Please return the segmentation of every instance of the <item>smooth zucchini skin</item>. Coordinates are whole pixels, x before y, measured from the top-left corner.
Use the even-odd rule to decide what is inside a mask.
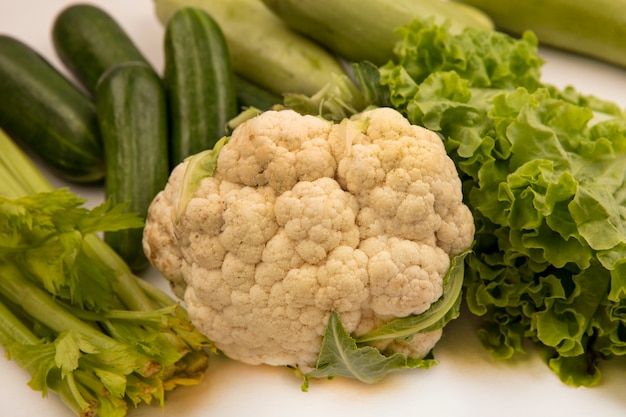
[[[52,39],[55,50],[59,58],[67,68],[83,86],[87,91],[94,94],[98,80],[106,70],[117,64],[133,61],[138,61],[150,66],[149,62],[114,18],[100,8],[89,4],[74,4],[61,11],[54,20],[52,28]]]
[[[164,81],[170,117],[170,163],[172,167],[183,161],[186,157],[211,148],[222,137],[227,134],[227,124],[238,112],[233,71],[228,48],[221,29],[210,15],[201,9],[188,7],[178,10],[169,20],[166,26],[164,42]]]
[[[225,36],[230,52],[234,71],[265,89],[279,95],[283,93],[298,93],[313,95],[326,85],[332,78],[331,73],[344,74],[345,70],[337,57],[315,42],[295,32],[282,23],[280,19],[259,0],[153,0],[154,10],[161,23],[165,24],[178,9],[185,7],[198,7],[209,13],[219,25]]]
[[[396,29],[407,24],[416,19],[424,20],[433,19],[440,24],[447,22],[452,33],[458,33],[469,27],[489,30],[493,29],[493,22],[486,14],[477,9],[446,0],[261,0],[264,4],[292,29],[312,39],[351,62],[370,61],[377,65],[382,65],[397,58],[393,52],[395,44],[402,39]]]
[[[531,30],[536,34],[541,44],[550,46],[602,60],[626,68],[626,0],[476,0],[455,0],[483,10],[490,15],[499,30],[515,35]]]
[[[139,214],[145,219],[149,205],[158,192],[165,186],[169,174],[165,93],[160,77],[149,66],[136,62],[116,65],[103,74],[97,86],[95,100],[102,137],[106,166],[105,194],[114,204],[129,203],[128,210]],[[148,261],[143,252],[142,243],[143,228],[104,233],[105,240],[128,264],[134,272],[141,270],[148,266]]]
[[[102,146],[95,107],[92,101],[44,58],[23,42],[10,36],[0,35],[0,125],[9,136],[23,144],[42,159],[59,177],[69,181],[83,183],[99,181],[104,177],[105,171]]]

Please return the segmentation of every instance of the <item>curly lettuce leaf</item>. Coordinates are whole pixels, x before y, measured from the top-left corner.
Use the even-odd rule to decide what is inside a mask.
[[[415,22],[402,29],[403,39],[396,49],[398,59],[380,68],[381,82],[388,87],[391,101],[412,123],[424,126],[439,133],[463,180],[466,201],[472,210],[476,224],[476,242],[473,253],[466,258],[466,300],[471,311],[485,320],[479,336],[496,357],[505,358],[525,352],[524,341],[531,340],[538,346],[547,364],[565,382],[572,385],[593,385],[600,380],[599,359],[626,354],[623,307],[626,291],[626,206],[626,118],[622,109],[613,103],[578,93],[572,86],[561,90],[540,81],[541,60],[537,55],[537,40],[530,32],[516,40],[503,34],[469,30],[454,36],[443,26]]]

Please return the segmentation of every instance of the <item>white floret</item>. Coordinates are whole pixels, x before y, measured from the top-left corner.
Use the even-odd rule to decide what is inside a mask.
[[[413,125],[394,110],[381,108],[366,112],[336,125],[317,117],[300,115],[290,110],[266,112],[239,125],[219,154],[215,176],[203,178],[187,202],[181,199],[187,160],[174,169],[165,189],[152,201],[144,234],[144,248],[152,264],[171,282],[174,292],[184,300],[193,323],[227,356],[247,363],[296,366],[305,369],[315,366],[330,313],[336,311],[349,334],[365,334],[391,319],[424,312],[443,295],[443,279],[450,266],[450,258],[470,247],[475,229],[471,213],[464,204],[459,177],[437,134]],[[375,345],[383,352],[402,352],[417,359],[427,355],[441,335],[441,330],[416,335],[409,341],[389,341]]]

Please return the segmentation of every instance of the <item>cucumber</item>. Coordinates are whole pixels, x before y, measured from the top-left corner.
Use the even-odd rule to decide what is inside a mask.
[[[161,23],[166,24],[170,17],[179,9],[185,7],[198,7],[210,14],[219,25],[225,36],[231,56],[233,68],[235,72],[265,89],[279,95],[285,92],[311,95],[317,92],[331,80],[331,73],[344,74],[345,70],[334,55],[316,43],[290,29],[258,0],[154,0],[155,12]]]
[[[164,188],[169,174],[168,153],[167,144],[168,140],[166,99],[161,78],[150,67],[138,62],[132,62],[115,65],[102,75],[96,89],[95,99],[106,164],[105,195],[114,204],[128,203],[128,210],[139,214],[145,219],[149,205],[158,192]],[[139,228],[105,233],[105,240],[128,264],[132,270],[141,270],[148,266],[148,261],[142,250],[142,237],[143,229]]]
[[[242,109],[253,107],[263,111],[271,109],[273,106],[282,104],[283,102],[281,97],[268,91],[240,76],[235,75],[235,87],[238,105]]]
[[[52,37],[54,48],[60,60],[89,93],[94,94],[99,77],[108,69],[115,65],[126,62],[137,61],[150,65],[148,61],[115,19],[102,9],[89,4],[75,4],[66,8],[58,14],[53,23],[52,30]]]
[[[105,172],[102,146],[95,107],[92,101],[44,58],[29,46],[16,38],[0,34],[0,126],[7,134],[27,147],[34,153],[60,177],[69,181],[83,183],[101,180]]]
[[[164,84],[168,102],[170,129],[170,164],[172,168],[189,156],[212,148],[217,141],[227,134],[227,122],[236,115],[238,110],[234,82],[234,75],[231,64],[229,52],[222,31],[212,17],[203,10],[196,8],[184,8],[177,11],[167,22],[164,41]]]
[[[370,61],[377,65],[383,65],[396,57],[393,53],[394,46],[400,39],[396,29],[409,23],[415,19],[427,19],[432,18],[439,23],[447,21],[453,33],[457,33],[468,27],[475,27],[491,30],[494,26],[490,18],[483,12],[475,8],[445,0],[267,0],[262,0],[263,3],[293,29],[313,39],[351,62]]]
[[[479,8],[491,16],[498,29],[517,36],[527,30],[533,30],[542,45],[547,45],[602,60],[626,68],[626,47],[623,42],[626,38],[626,0],[524,0],[456,0],[468,5]]]

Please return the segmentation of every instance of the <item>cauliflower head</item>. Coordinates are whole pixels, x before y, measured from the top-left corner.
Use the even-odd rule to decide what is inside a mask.
[[[209,175],[193,175],[198,166],[204,167],[201,154],[187,159],[174,169],[164,190],[158,194],[150,206],[144,231],[144,250],[152,264],[170,281],[174,293],[185,301],[191,320],[226,356],[251,364],[290,365],[304,370],[315,367],[330,313],[337,312],[346,331],[358,337],[395,318],[421,314],[443,295],[443,279],[450,267],[451,258],[472,246],[475,225],[469,209],[464,205],[459,176],[437,133],[410,124],[399,112],[389,108],[375,108],[338,123],[289,110],[267,111],[240,124],[219,151],[216,165]],[[412,358],[425,357],[441,336],[441,329],[413,335],[411,340],[378,342],[374,345],[382,352],[400,352]]]

